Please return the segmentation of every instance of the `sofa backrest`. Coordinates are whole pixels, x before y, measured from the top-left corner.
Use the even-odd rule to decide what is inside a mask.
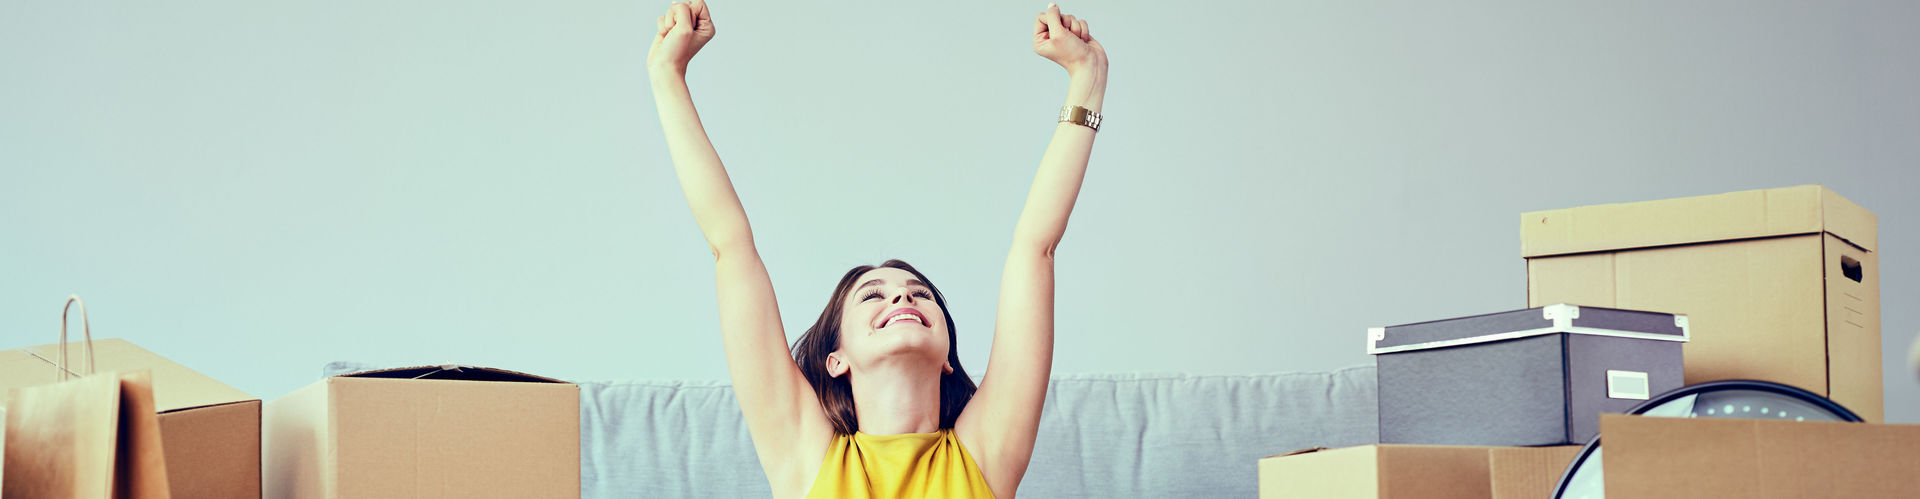
[[[1018,492],[1023,497],[1252,497],[1257,495],[1257,461],[1262,457],[1311,446],[1337,447],[1373,443],[1378,439],[1374,367],[1362,366],[1328,372],[1249,375],[1189,375],[1167,374],[1080,375],[1056,377],[1051,383],[1031,464]],[[581,383],[582,494],[590,498],[661,497],[768,497],[769,491],[729,384],[700,382],[610,381]],[[362,369],[358,364],[332,363],[328,375]]]

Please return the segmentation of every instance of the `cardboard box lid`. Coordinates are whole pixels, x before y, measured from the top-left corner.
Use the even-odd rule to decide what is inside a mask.
[[[516,371],[478,366],[451,364],[379,369],[343,374],[335,377],[344,378],[422,379],[443,380],[544,383],[572,384],[565,381]]]
[[[1501,341],[1548,334],[1579,334],[1683,342],[1691,339],[1687,316],[1653,312],[1577,306],[1563,303],[1536,308],[1395,326],[1369,328],[1368,353],[1375,355]]]
[[[247,401],[255,401],[259,399],[212,378],[181,365],[122,339],[97,339],[92,342],[97,372],[147,369],[152,372],[156,407],[159,413]],[[0,388],[22,387],[53,383],[55,379],[59,344],[48,344],[0,353]],[[77,371],[84,366],[82,344],[75,342],[68,344],[68,370]]]
[[[1526,258],[1789,235],[1831,233],[1864,250],[1877,252],[1877,216],[1822,185],[1805,185],[1792,187],[1734,192],[1714,195],[1630,203],[1597,205],[1522,213],[1521,218],[1522,256]]]
[[[1911,497],[1920,487],[1920,473],[1913,473],[1920,460],[1920,425],[1905,425],[1741,419],[1671,418],[1607,415],[1601,417],[1607,495],[1621,497],[1753,497],[1776,498],[1825,497]]]

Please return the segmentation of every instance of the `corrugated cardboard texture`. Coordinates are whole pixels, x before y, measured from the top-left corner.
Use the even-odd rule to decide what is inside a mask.
[[[571,498],[580,495],[579,388],[565,383],[333,377],[267,404],[267,489],[272,497],[307,498],[401,497],[420,498],[506,497],[527,498]]]
[[[260,473],[260,434],[261,401],[251,400],[240,402],[160,414],[159,418],[172,495],[183,498],[258,498],[261,492]]]
[[[1259,462],[1260,498],[1265,499],[1288,498],[1343,499],[1483,499],[1490,496],[1487,447],[1389,445],[1370,445],[1266,458]]]
[[[573,497],[579,494],[579,414],[578,387],[570,384],[335,378],[330,382],[341,497]]]
[[[1804,186],[1736,192],[1717,195],[1528,212],[1521,215],[1522,257],[1534,257],[1790,235],[1832,233],[1868,251],[1877,251],[1877,219],[1872,213],[1820,185]]]
[[[1605,481],[1608,497],[1737,497],[1772,498],[1840,497],[1853,498],[1912,498],[1920,488],[1920,473],[1914,472],[1920,460],[1920,426],[1734,419],[1657,418],[1611,415],[1603,417]]]
[[[1726,379],[1755,379],[1788,384],[1830,397],[1870,421],[1883,420],[1876,256],[1828,236],[1808,235],[1656,248],[1528,260],[1529,304],[1538,305],[1565,302],[1689,315],[1693,338],[1684,348],[1687,384]],[[1864,282],[1855,282],[1841,274],[1842,256],[1861,261]],[[1846,325],[1828,335],[1829,325]],[[1829,357],[1851,361],[1829,363]]]
[[[1489,451],[1489,471],[1491,478],[1492,499],[1538,499],[1550,496],[1567,467],[1584,447],[1579,445],[1568,446],[1496,448]]]

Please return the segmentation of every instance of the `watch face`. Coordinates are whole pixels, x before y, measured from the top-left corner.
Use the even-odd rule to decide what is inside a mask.
[[[1628,414],[1662,417],[1753,419],[1774,419],[1798,421],[1830,421],[1859,422],[1860,418],[1834,402],[1797,388],[1770,382],[1731,380],[1713,382],[1685,387],[1662,395],[1629,410]],[[1567,499],[1604,498],[1601,440],[1596,437],[1573,462],[1556,490],[1554,497]]]

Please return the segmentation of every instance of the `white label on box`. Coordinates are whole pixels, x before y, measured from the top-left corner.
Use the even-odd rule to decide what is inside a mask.
[[[1646,400],[1650,398],[1650,389],[1646,372],[1641,372],[1614,370],[1607,370],[1607,383],[1608,397],[1618,399]]]

